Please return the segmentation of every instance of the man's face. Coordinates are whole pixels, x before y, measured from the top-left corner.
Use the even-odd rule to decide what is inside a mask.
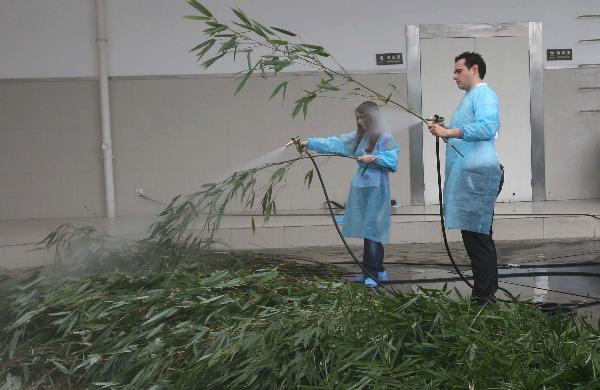
[[[455,63],[454,75],[453,78],[457,84],[458,88],[462,90],[470,90],[474,80],[475,76],[478,71],[477,65],[473,65],[470,69],[466,68],[465,59],[461,59]]]

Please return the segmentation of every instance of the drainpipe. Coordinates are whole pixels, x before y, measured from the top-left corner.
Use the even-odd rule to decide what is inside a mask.
[[[102,128],[102,146],[105,190],[106,210],[106,215],[108,219],[114,219],[116,216],[113,162],[112,142],[110,120],[109,92],[108,85],[107,57],[106,50],[107,42],[105,12],[105,0],[95,0],[96,12],[96,27],[97,35],[96,39],[98,58],[98,77],[100,93],[101,124]]]

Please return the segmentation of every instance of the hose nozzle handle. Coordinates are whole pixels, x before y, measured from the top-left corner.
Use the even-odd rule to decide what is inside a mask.
[[[432,117],[426,118],[426,121],[436,123],[440,123],[444,122],[444,117],[437,114],[436,114]]]
[[[289,142],[285,144],[284,148],[287,148],[292,145],[296,145],[299,144],[300,140],[300,137],[298,136],[294,137],[292,137]]]

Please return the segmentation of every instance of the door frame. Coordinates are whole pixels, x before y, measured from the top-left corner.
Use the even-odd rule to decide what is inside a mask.
[[[421,58],[420,51],[420,39],[451,38],[519,37],[529,37],[529,56],[531,149],[532,201],[546,201],[545,178],[544,119],[542,26],[542,22],[525,22],[523,23],[463,24],[406,25],[406,34],[408,103],[411,108],[417,112],[422,112]],[[423,150],[423,123],[410,127],[409,132],[410,181],[411,205],[424,205],[424,192],[425,188],[424,177]]]

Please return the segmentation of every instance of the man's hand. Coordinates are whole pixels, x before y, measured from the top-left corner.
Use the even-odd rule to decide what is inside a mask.
[[[376,159],[376,157],[372,155],[365,155],[358,157],[357,160],[363,162],[368,165],[369,164],[373,163]]]
[[[308,145],[308,141],[304,140],[300,142],[300,145],[304,147],[307,147]]]
[[[448,138],[449,134],[448,129],[445,128],[442,124],[438,123],[432,123],[428,125],[428,128],[431,134],[438,137],[444,138]]]
[[[461,131],[459,128],[455,128],[449,129],[444,127],[443,123],[432,123],[427,126],[432,135],[443,138],[447,139],[448,138],[462,138]]]

